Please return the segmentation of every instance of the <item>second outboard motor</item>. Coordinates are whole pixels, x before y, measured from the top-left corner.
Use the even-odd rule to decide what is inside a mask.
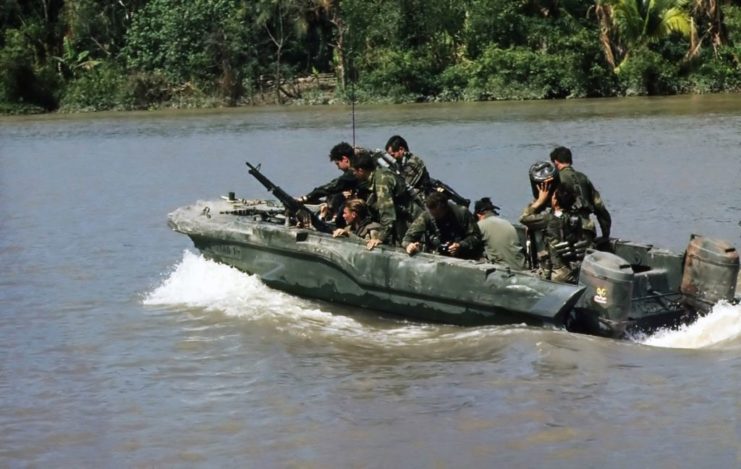
[[[558,172],[552,163],[544,161],[538,161],[529,167],[529,175],[533,197],[537,198],[538,194],[538,190],[537,185],[550,179],[554,180],[551,184],[551,191],[554,189],[558,181]]]
[[[680,290],[686,304],[703,312],[708,312],[715,303],[720,300],[734,300],[739,270],[739,255],[735,248],[725,241],[714,240],[693,234],[687,249],[684,262],[683,273]]]
[[[634,273],[630,263],[615,254],[601,251],[593,251],[586,256],[581,265],[579,280],[579,285],[585,286],[585,291],[575,307],[578,326],[573,328],[578,331],[582,328],[592,329],[597,328],[601,335],[620,336],[624,331],[631,313]]]

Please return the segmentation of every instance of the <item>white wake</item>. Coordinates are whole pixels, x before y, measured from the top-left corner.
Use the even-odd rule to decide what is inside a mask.
[[[709,314],[699,318],[693,323],[674,329],[663,329],[656,332],[652,335],[639,341],[647,345],[670,348],[709,348],[738,344],[741,339],[741,305],[733,305],[722,301],[715,305]]]

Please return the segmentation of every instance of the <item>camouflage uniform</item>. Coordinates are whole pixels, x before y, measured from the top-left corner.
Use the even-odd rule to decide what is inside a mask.
[[[395,169],[400,173],[408,185],[423,194],[427,193],[430,182],[430,177],[422,159],[410,152],[405,152],[404,156],[399,160],[397,160]]]
[[[371,174],[366,182],[368,193],[367,203],[370,211],[381,226],[378,239],[387,244],[398,244],[401,240],[409,223],[411,213],[410,198],[397,176],[385,168],[377,167]]]
[[[579,216],[582,221],[582,229],[592,233],[592,237],[596,236],[596,229],[594,223],[590,217],[590,214],[594,213],[600,226],[603,237],[608,238],[610,234],[611,224],[611,217],[603,202],[599,193],[595,188],[587,176],[580,172],[575,170],[570,166],[566,166],[558,172],[561,185],[565,186],[575,195],[576,199],[573,209]]]
[[[466,208],[450,203],[450,212],[440,220],[435,220],[429,211],[425,211],[416,218],[407,231],[403,239],[402,245],[405,249],[412,242],[422,242],[425,246],[424,250],[428,252],[440,252],[440,247],[455,242],[459,243],[461,247],[457,257],[469,259],[477,259],[481,257],[483,249],[480,230],[472,214]]]
[[[560,215],[556,215],[550,210],[538,210],[528,205],[521,214],[520,222],[529,229],[536,230],[542,230],[544,234],[544,251],[538,253],[542,270],[541,275],[545,278],[558,282],[576,283],[581,259],[585,250],[593,246],[593,234],[588,232],[583,228],[582,219],[576,212],[563,211]],[[579,251],[579,257],[575,254]]]

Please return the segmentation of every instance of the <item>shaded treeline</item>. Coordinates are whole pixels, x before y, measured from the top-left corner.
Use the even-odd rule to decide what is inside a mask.
[[[163,106],[191,107],[273,102],[389,101],[529,99],[738,91],[741,87],[741,31],[741,1],[707,0],[103,0],[0,0],[0,112],[22,112],[62,110],[144,109]]]

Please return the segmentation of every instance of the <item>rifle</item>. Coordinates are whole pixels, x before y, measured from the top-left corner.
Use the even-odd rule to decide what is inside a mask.
[[[430,178],[430,183],[431,191],[435,191],[444,193],[448,198],[457,204],[462,206],[468,208],[470,204],[470,199],[466,199],[458,193],[452,188],[443,182],[436,179]]]
[[[301,211],[308,213],[312,224],[318,231],[326,233],[332,233],[331,226],[319,218],[317,214],[309,209],[302,203],[293,198],[282,189],[276,185],[260,172],[259,167],[254,166],[248,162],[245,164],[250,168],[249,173],[255,177],[258,181],[282,203],[289,212],[294,213]]]
[[[424,193],[428,194],[434,191],[444,193],[447,197],[447,198],[457,204],[468,208],[470,204],[470,199],[464,198],[451,187],[442,181],[429,177],[429,184],[424,189]],[[397,169],[395,159],[387,153],[379,149],[374,153],[386,163],[387,167],[393,171],[399,176],[403,178],[403,174]],[[415,180],[412,184],[407,183],[407,191],[416,198],[416,194],[420,192],[413,188],[419,180]],[[417,176],[421,178],[421,174]]]

